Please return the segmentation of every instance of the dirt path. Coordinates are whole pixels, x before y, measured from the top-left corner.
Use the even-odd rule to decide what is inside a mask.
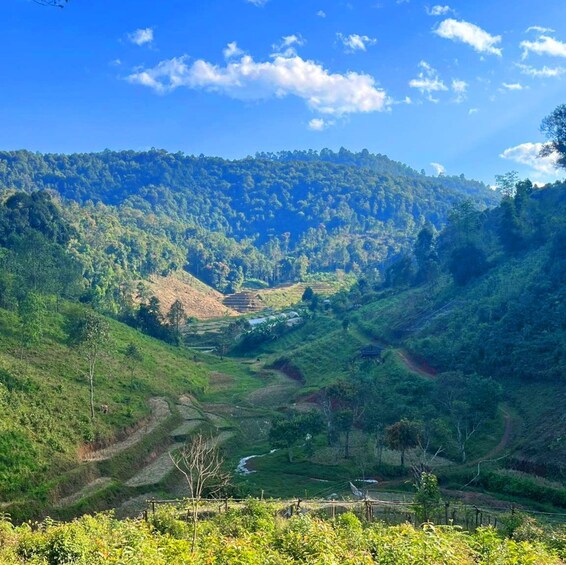
[[[503,452],[507,447],[514,433],[514,425],[512,417],[506,409],[503,409],[503,411],[505,422],[504,432],[499,443],[490,451],[479,458],[469,463],[475,465],[483,461],[487,461],[495,458]]]
[[[126,439],[99,450],[89,452],[82,456],[82,461],[90,461],[88,462],[108,460],[139,442],[147,435],[157,428],[163,421],[170,417],[171,413],[168,403],[165,398],[151,398],[149,402],[151,409],[151,415],[147,423],[129,435]]]
[[[135,475],[129,480],[125,484],[130,487],[148,486],[159,483],[162,480],[173,470],[174,464],[170,456],[170,454],[183,446],[183,443],[178,442],[173,444],[169,449]]]
[[[422,377],[430,380],[435,378],[437,375],[437,371],[432,368],[426,362],[422,361],[418,361],[412,357],[410,355],[407,351],[399,349],[401,350],[396,350],[396,354],[408,370],[418,374]]]
[[[408,370],[415,373],[424,378],[431,380],[437,376],[437,371],[429,365],[426,361],[415,359],[410,353],[403,349],[395,349],[394,352]],[[350,330],[360,341],[365,342],[369,341],[372,345],[376,345],[383,348],[390,347],[392,344],[373,338],[365,333],[358,327],[354,327]]]
[[[104,488],[112,483],[113,479],[109,477],[101,477],[87,484],[80,490],[68,496],[61,499],[55,504],[55,508],[61,508],[72,505],[78,502],[82,499]]]

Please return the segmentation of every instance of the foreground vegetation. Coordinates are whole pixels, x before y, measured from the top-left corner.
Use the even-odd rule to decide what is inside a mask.
[[[148,522],[137,520],[120,521],[107,514],[85,516],[69,524],[58,524],[51,521],[14,527],[6,520],[0,522],[0,560],[7,565],[31,563],[36,565],[120,563],[125,564],[236,564],[245,565],[303,563],[333,565],[389,564],[394,565],[508,565],[559,565],[566,556],[566,533],[564,529],[548,530],[530,520],[507,520],[506,529],[499,532],[487,526],[471,533],[449,526],[435,526],[428,524],[418,528],[407,524],[388,526],[381,523],[367,524],[350,512],[331,520],[309,515],[298,515],[288,520],[281,517],[275,506],[250,500],[242,510],[232,510],[201,522],[196,550],[191,550],[190,527],[174,508],[166,508],[149,517]]]

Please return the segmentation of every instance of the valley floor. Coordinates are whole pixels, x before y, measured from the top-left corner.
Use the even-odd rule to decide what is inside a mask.
[[[153,398],[149,401],[153,412],[143,425],[119,442],[83,456],[84,465],[95,466],[87,484],[78,485],[76,490],[57,501],[53,509],[55,516],[70,517],[86,510],[115,507],[118,516],[134,516],[146,509],[148,500],[183,497],[186,491],[183,482],[174,469],[170,454],[179,449],[190,435],[198,431],[206,431],[214,436],[216,442],[225,448],[235,484],[241,493],[253,496],[320,499],[331,497],[339,499],[351,497],[351,481],[374,500],[391,501],[406,504],[412,500],[410,475],[391,478],[367,474],[369,467],[362,460],[369,447],[367,440],[362,434],[352,434],[352,459],[344,460],[339,447],[318,449],[313,457],[302,456],[294,463],[288,463],[283,452],[269,449],[268,436],[270,418],[281,409],[309,410],[317,407],[295,376],[270,367],[275,357],[269,354],[251,358],[220,358],[200,354],[200,362],[210,370],[208,386],[198,399],[192,394],[183,394],[173,399]],[[485,451],[463,465],[438,456],[431,465],[435,472],[470,470],[503,456],[514,440],[515,414],[503,407],[499,415],[499,427],[485,446]],[[508,511],[512,504],[508,498],[482,493],[463,486],[443,490],[446,499],[468,505],[479,504],[496,512]],[[395,356],[406,369],[425,379],[435,379],[435,373],[426,363],[412,358],[405,350],[394,350]],[[382,461],[390,466],[398,466],[399,453],[383,450]],[[130,473],[123,467],[130,459],[143,456],[142,464],[135,465]],[[407,466],[419,463],[419,454],[415,451],[407,454]],[[352,333],[362,344],[369,342],[358,329],[352,328]],[[150,441],[150,448],[140,455],[140,443]],[[522,501],[515,506],[526,509],[531,507],[529,501]]]

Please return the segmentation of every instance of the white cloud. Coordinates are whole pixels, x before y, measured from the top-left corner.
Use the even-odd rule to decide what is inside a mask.
[[[554,33],[555,31],[554,29],[540,26],[530,26],[526,31],[527,33],[530,32],[534,31],[535,32],[544,34],[545,33]]]
[[[246,0],[246,2],[258,7],[264,6],[269,0]]]
[[[530,52],[540,55],[547,55],[561,57],[566,57],[566,43],[560,41],[546,35],[542,35],[534,41],[523,41],[520,45],[523,49],[523,59],[527,58]]]
[[[478,113],[479,111],[479,109],[477,108],[470,108],[468,112],[468,115],[472,115]]]
[[[303,46],[306,42],[303,37],[299,34],[291,34],[293,35],[283,36],[280,42],[271,46],[277,55],[278,54],[282,55],[286,57],[290,57],[296,55],[296,51],[295,46]]]
[[[566,71],[565,67],[550,67],[544,66],[541,68],[536,68],[528,65],[520,64],[516,64],[520,68],[522,74],[535,78],[551,78],[558,77],[564,74]]]
[[[485,53],[502,56],[502,48],[495,47],[501,42],[501,36],[493,36],[481,28],[469,22],[450,19],[445,19],[437,28],[432,31],[439,36],[450,40],[462,42],[471,46],[479,53]]]
[[[313,131],[322,131],[326,129],[334,124],[334,122],[325,120],[321,118],[313,118],[313,119],[309,121],[308,126],[309,129]]]
[[[445,175],[446,171],[445,167],[442,164],[434,162],[429,163],[433,168],[435,170],[435,174],[438,176]]]
[[[445,15],[452,12],[453,13],[454,11],[450,6],[446,5],[435,5],[431,7],[426,7],[426,13],[430,16],[440,16]]]
[[[366,51],[368,46],[374,45],[378,42],[375,38],[371,38],[366,35],[361,36],[357,34],[353,34],[346,36],[338,32],[337,36],[345,47],[347,52]]]
[[[522,84],[518,83],[505,83],[505,82],[501,85],[506,89],[512,91],[520,91],[525,89],[525,88]]]
[[[457,79],[453,79],[452,82],[452,90],[457,93],[464,93],[466,92],[468,87],[468,83],[462,80]]]
[[[257,62],[248,54],[238,60],[230,61],[224,66],[219,66],[203,60],[197,60],[190,65],[187,56],[164,60],[152,68],[140,69],[126,78],[129,82],[149,87],[159,93],[164,94],[181,87],[206,90],[221,93],[233,98],[244,100],[258,100],[276,97],[295,96],[305,101],[309,108],[322,114],[339,116],[355,113],[365,113],[387,110],[391,105],[385,91],[377,86],[374,78],[367,74],[352,72],[342,74],[330,72],[318,63],[296,56],[273,55],[271,61]]]
[[[324,18],[326,18],[326,14],[323,10],[319,10],[316,15],[319,17]]]
[[[527,142],[507,149],[500,154],[501,158],[515,162],[530,167],[536,172],[554,176],[556,175],[556,165],[558,158],[558,154],[554,153],[545,157],[540,157],[540,152],[544,145],[543,143],[535,143]]]
[[[409,87],[419,89],[421,93],[426,94],[428,99],[433,102],[439,102],[432,95],[434,92],[447,91],[448,89],[444,83],[439,77],[438,72],[425,61],[421,61],[419,64],[420,72],[417,78],[413,79],[409,82]]]
[[[225,58],[226,59],[230,59],[236,57],[237,57],[243,54],[243,52],[238,46],[236,41],[227,44],[227,47],[223,50],[223,54]]]
[[[154,39],[154,35],[153,28],[144,28],[142,29],[138,29],[133,32],[128,34],[127,37],[130,42],[135,44],[139,46],[146,44],[152,43]]]
[[[457,95],[455,99],[455,103],[461,103],[466,99],[466,95],[469,84],[463,80],[457,79],[453,79],[451,84],[451,88],[453,92]]]

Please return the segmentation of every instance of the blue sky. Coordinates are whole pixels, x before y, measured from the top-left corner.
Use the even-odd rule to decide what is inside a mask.
[[[566,99],[566,4],[561,0],[528,0],[423,2],[419,0],[71,0],[64,9],[45,8],[30,0],[3,0],[0,5],[0,34],[5,53],[0,62],[0,148],[70,153],[114,149],[146,149],[151,147],[232,158],[281,149],[328,148],[370,149],[431,173],[440,170],[492,182],[495,174],[514,169],[538,182],[558,178],[550,160],[537,160],[540,120]]]

